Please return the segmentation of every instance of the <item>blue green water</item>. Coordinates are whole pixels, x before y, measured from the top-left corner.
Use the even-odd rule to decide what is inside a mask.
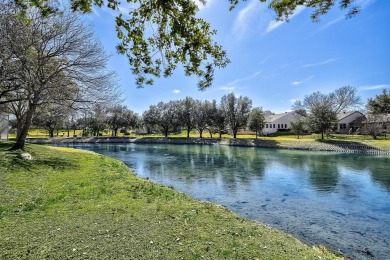
[[[282,150],[220,146],[133,144],[75,144],[71,147],[90,150],[119,159],[135,170],[136,175],[165,185],[169,185],[198,199],[220,204],[245,217],[259,221],[265,224],[288,232],[309,244],[322,244],[355,259],[390,259],[390,157]]]

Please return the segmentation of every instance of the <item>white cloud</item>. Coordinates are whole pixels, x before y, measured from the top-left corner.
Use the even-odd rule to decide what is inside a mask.
[[[241,38],[245,35],[250,27],[253,27],[253,23],[254,24],[256,19],[259,15],[261,10],[264,10],[264,6],[266,5],[262,4],[257,0],[251,0],[244,9],[243,9],[239,12],[237,17],[234,22],[233,31],[236,37]]]
[[[305,68],[310,67],[319,66],[327,64],[334,62],[338,60],[338,58],[334,58],[330,59],[327,59],[327,60],[315,63],[307,64],[301,66],[301,68]]]
[[[292,85],[297,86],[302,84],[311,80],[314,76],[311,76],[303,80],[299,81],[295,81],[291,82]]]
[[[238,78],[230,82],[229,83],[218,88],[219,90],[230,91],[231,91],[237,88],[237,83],[251,79],[252,79],[260,75],[261,71],[256,71],[258,72],[255,72],[249,76],[241,78]]]
[[[363,86],[359,87],[358,89],[363,91],[368,90],[374,90],[388,88],[390,87],[390,84],[379,84],[379,85]]]
[[[271,21],[270,21],[267,28],[266,29],[265,33],[268,33],[274,30],[279,27],[285,23],[285,21],[277,21],[273,20]],[[293,14],[291,16],[290,14],[289,20],[290,20],[295,16],[301,13],[306,7],[304,6],[298,6],[295,10]]]
[[[365,8],[374,3],[377,0],[357,0],[356,3],[357,6],[363,9],[364,8]]]
[[[179,89],[175,89],[171,92],[174,94],[179,94],[180,92],[180,90]]]
[[[230,91],[231,91],[235,90],[236,86],[226,85],[228,86],[223,86],[219,87],[219,90]]]
[[[343,16],[341,16],[327,23],[319,29],[320,31],[324,30],[329,27],[345,19],[345,17]]]

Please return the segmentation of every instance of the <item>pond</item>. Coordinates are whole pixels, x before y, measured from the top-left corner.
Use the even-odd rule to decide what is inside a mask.
[[[72,147],[90,150],[121,160],[134,170],[137,175],[165,185],[171,186],[198,199],[220,204],[241,215],[292,234],[310,245],[321,244],[340,252],[354,259],[390,259],[390,157],[370,156],[364,155],[298,151],[212,145],[208,146],[192,145],[128,144],[71,144]]]

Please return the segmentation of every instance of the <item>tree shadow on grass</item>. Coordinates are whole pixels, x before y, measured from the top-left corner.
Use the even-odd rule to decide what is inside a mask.
[[[25,160],[20,157],[21,151],[19,150],[12,151],[8,149],[14,144],[10,142],[0,142],[0,150],[3,154],[2,160],[4,164],[3,166],[7,165],[10,166],[17,166],[27,171],[31,171],[35,169],[40,169],[40,168],[44,169],[48,167],[54,170],[64,170],[69,169],[69,170],[78,168],[76,162],[70,159],[52,156],[46,158],[42,155],[36,156],[34,152],[32,153],[33,159],[31,160]]]
[[[33,158],[33,160],[26,160],[19,158],[16,156],[11,159],[11,164],[16,165],[21,168],[27,171],[33,170],[36,169],[41,169],[50,168],[54,170],[69,170],[76,169],[77,167],[75,163],[70,161],[71,160],[63,160],[60,158],[51,158],[45,159],[37,158],[39,159]]]

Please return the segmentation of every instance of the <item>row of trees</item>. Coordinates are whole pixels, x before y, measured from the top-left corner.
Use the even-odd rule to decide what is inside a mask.
[[[177,101],[161,102],[156,105],[152,105],[148,110],[144,112],[142,116],[144,125],[148,132],[161,131],[166,137],[170,131],[174,131],[183,128],[187,131],[187,137],[189,137],[190,132],[195,129],[199,132],[201,138],[204,131],[208,131],[211,137],[217,132],[221,138],[223,132],[229,127],[235,139],[239,129],[248,126],[257,133],[263,128],[265,121],[264,114],[261,108],[256,108],[252,109],[252,101],[247,97],[237,97],[232,93],[222,97],[219,104],[214,100],[210,101],[205,101],[195,100],[190,97]]]
[[[206,130],[212,135],[219,132],[219,137],[229,129],[233,134],[235,139],[239,129],[248,127],[258,134],[264,126],[265,120],[264,114],[261,108],[252,108],[252,101],[247,97],[237,97],[232,93],[222,97],[219,105],[215,100],[209,101],[205,101],[195,100],[190,97],[180,100],[165,102],[160,102],[156,105],[152,105],[141,117],[124,106],[119,105],[111,106],[95,105],[92,109],[77,111],[65,108],[59,105],[43,106],[38,109],[33,119],[33,126],[46,129],[49,133],[50,137],[53,137],[56,130],[63,129],[67,129],[69,138],[71,129],[75,132],[76,129],[83,129],[83,135],[88,135],[99,136],[102,131],[111,130],[113,136],[117,136],[118,132],[125,133],[132,129],[145,129],[148,133],[161,132],[166,136],[171,132],[177,132],[183,130],[187,130],[187,138],[192,130],[197,130],[201,138]],[[15,120],[15,127],[18,121]]]
[[[197,130],[201,138],[206,130],[212,136],[218,133],[220,138],[228,129],[236,139],[238,129],[247,128],[256,132],[256,138],[265,126],[265,116],[269,111],[264,112],[262,108],[256,107],[252,109],[252,101],[247,97],[237,97],[232,93],[222,97],[218,104],[216,100],[208,101],[195,100],[190,97],[180,100],[159,103],[151,106],[140,116],[125,107],[120,105],[110,106],[96,105],[91,109],[79,112],[59,106],[53,105],[49,108],[45,106],[40,108],[33,119],[34,126],[44,128],[53,136],[56,129],[68,129],[68,136],[71,129],[83,129],[83,135],[90,135],[99,136],[102,131],[111,130],[113,136],[117,136],[118,132],[126,133],[131,129],[142,129],[149,133],[162,132],[166,137],[171,132],[178,132],[185,129],[188,137],[192,130]],[[324,133],[329,131],[337,120],[337,114],[343,111],[361,107],[362,103],[360,97],[356,95],[357,89],[347,85],[328,94],[316,92],[306,96],[302,101],[297,101],[293,106],[299,117],[291,123],[291,129],[299,135],[303,132],[319,132],[324,138]],[[389,92],[385,89],[382,94],[368,101],[367,107],[370,113],[365,121],[366,125],[358,125],[371,136],[379,124],[373,124],[372,119],[375,115],[376,121],[378,116],[384,112],[389,105],[388,98]]]
[[[141,121],[137,114],[130,110],[126,106],[116,105],[106,107],[101,104],[98,104],[89,109],[77,111],[61,106],[56,105],[41,107],[34,116],[32,125],[37,128],[42,128],[47,130],[50,137],[54,137],[55,132],[61,130],[66,129],[68,138],[71,135],[69,131],[73,130],[73,136],[76,136],[76,130],[81,129],[83,130],[82,136],[98,136],[102,134],[102,131],[111,130],[113,136],[117,136],[119,132],[124,133],[139,126]]]

